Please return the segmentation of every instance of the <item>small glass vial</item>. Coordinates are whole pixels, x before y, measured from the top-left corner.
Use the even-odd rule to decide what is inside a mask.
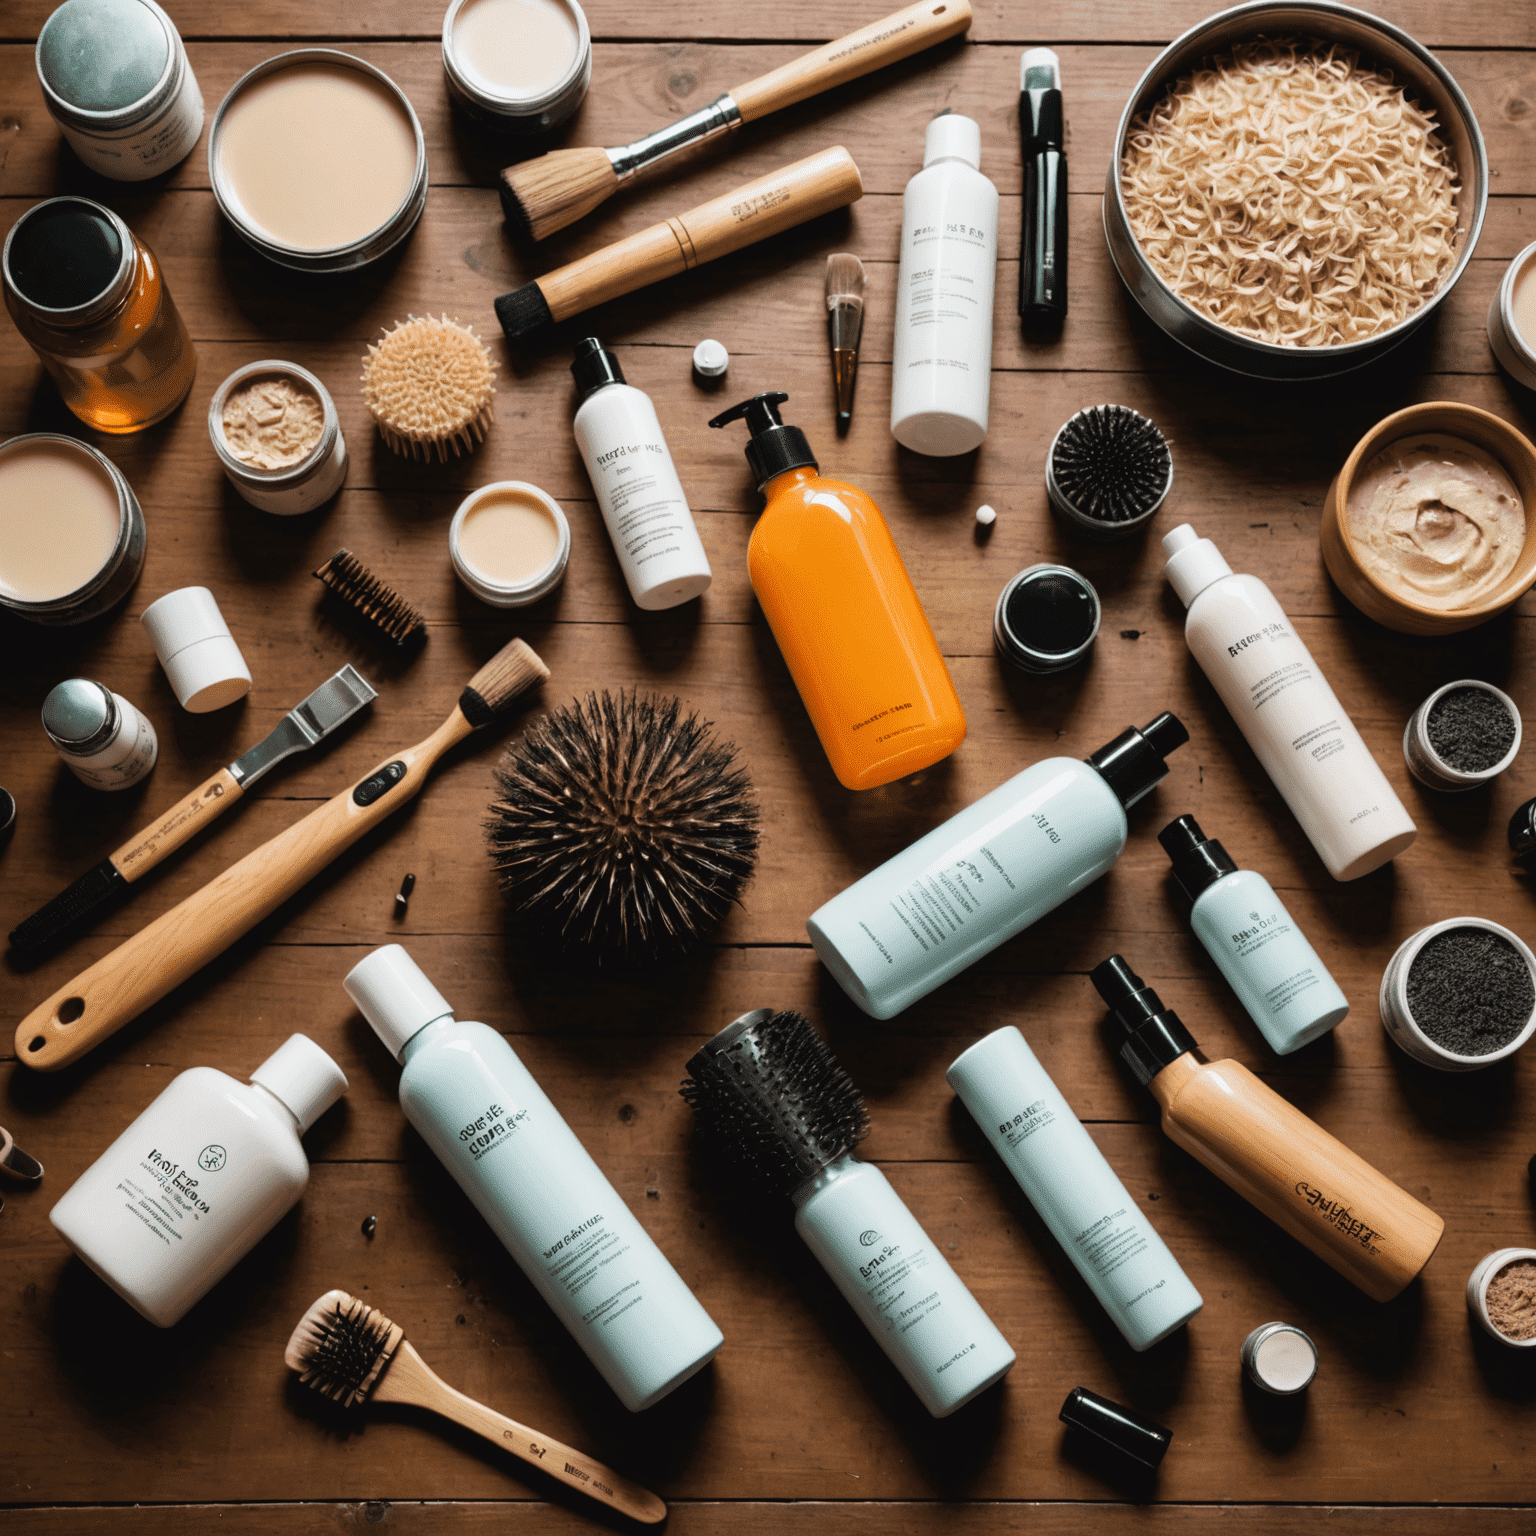
[[[18,329],[54,379],[68,408],[91,428],[109,433],[132,433],[161,420],[179,405],[192,386],[197,361],[190,337],[162,277],[157,260],[114,211],[88,199],[70,196],[45,200],[25,212],[8,233],[0,257],[5,303]]]
[[[311,511],[330,500],[340,490],[348,471],[347,449],[334,401],[322,382],[306,369],[287,361],[261,360],[234,371],[215,391],[209,406],[208,427],[211,443],[229,481],[249,504],[274,515],[296,515]]]
[[[133,705],[98,682],[77,677],[58,684],[47,696],[42,709],[42,725],[67,767],[85,783],[99,790],[126,790],[147,776],[157,761],[158,741],[151,723]]]

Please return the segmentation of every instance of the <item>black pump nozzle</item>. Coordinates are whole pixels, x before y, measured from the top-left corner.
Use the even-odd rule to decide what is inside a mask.
[[[1237,866],[1220,842],[1206,837],[1193,817],[1186,814],[1175,819],[1159,832],[1158,840],[1172,862],[1172,873],[1177,883],[1192,902],[1216,881],[1236,871]]]
[[[611,384],[625,384],[625,378],[616,356],[603,345],[597,337],[589,336],[578,340],[570,368],[579,392],[578,404],[585,401],[590,395]]]
[[[745,453],[759,490],[778,475],[798,467],[820,469],[804,434],[798,427],[784,424],[777,407],[789,398],[786,393],[767,391],[729,408],[709,421],[710,428],[721,428],[736,420],[745,420],[751,434]]]
[[[1188,731],[1174,715],[1165,711],[1140,730],[1129,728],[1085,760],[1107,783],[1127,810],[1161,781],[1167,775],[1166,756],[1189,740]]]
[[[1089,976],[1098,993],[1127,1036],[1119,1052],[1143,1086],[1147,1084],[1178,1057],[1197,1048],[1197,1043],[1174,1011],[1166,1010],[1156,992],[1147,987],[1120,954],[1113,954],[1096,966]]]

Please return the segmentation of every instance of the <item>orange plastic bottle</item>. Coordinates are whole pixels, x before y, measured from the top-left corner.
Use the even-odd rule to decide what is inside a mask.
[[[875,788],[927,767],[954,752],[966,735],[966,718],[931,627],[880,509],[866,494],[845,483],[822,477],[803,431],[783,424],[776,408],[788,395],[767,392],[735,406],[710,421],[713,428],[744,418],[752,434],[745,453],[767,503],[748,545],[749,578],[835,774],[845,788]]]

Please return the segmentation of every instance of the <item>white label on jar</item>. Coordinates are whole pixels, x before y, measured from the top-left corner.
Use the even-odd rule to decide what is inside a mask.
[[[615,544],[638,572],[650,560],[684,551],[682,542],[692,531],[691,515],[664,441],[628,443],[595,459],[595,488]]]
[[[157,736],[148,719],[119,697],[117,701],[122,717],[122,723],[118,735],[109,747],[89,758],[75,758],[61,751],[60,755],[79,779],[96,789],[115,790],[127,788],[145,776],[155,764],[158,751]]]
[[[182,83],[172,102],[151,122],[125,133],[94,135],[62,122],[58,124],[65,139],[88,167],[116,180],[134,181],[147,179],[179,163],[195,147],[204,123],[204,102],[189,62],[182,58]]]

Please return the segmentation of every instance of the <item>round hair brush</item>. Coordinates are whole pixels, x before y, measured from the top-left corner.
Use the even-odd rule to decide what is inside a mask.
[[[471,328],[446,318],[410,316],[384,332],[364,356],[362,377],[365,400],[385,443],[398,455],[446,463],[450,447],[455,456],[472,451],[494,421],[495,365],[488,349]]]
[[[493,866],[514,909],[544,935],[603,958],[633,960],[672,957],[696,946],[735,902],[755,869],[759,816],[746,771],[736,766],[736,747],[720,741],[695,712],[683,716],[680,699],[606,691],[545,715],[505,754],[495,773],[499,791],[486,824]]]
[[[1077,527],[1100,541],[1118,540],[1144,526],[1160,508],[1172,484],[1173,464],[1166,438],[1153,422],[1128,407],[1110,404],[1080,410],[1059,430],[1046,460],[1046,487],[1052,504]]]

